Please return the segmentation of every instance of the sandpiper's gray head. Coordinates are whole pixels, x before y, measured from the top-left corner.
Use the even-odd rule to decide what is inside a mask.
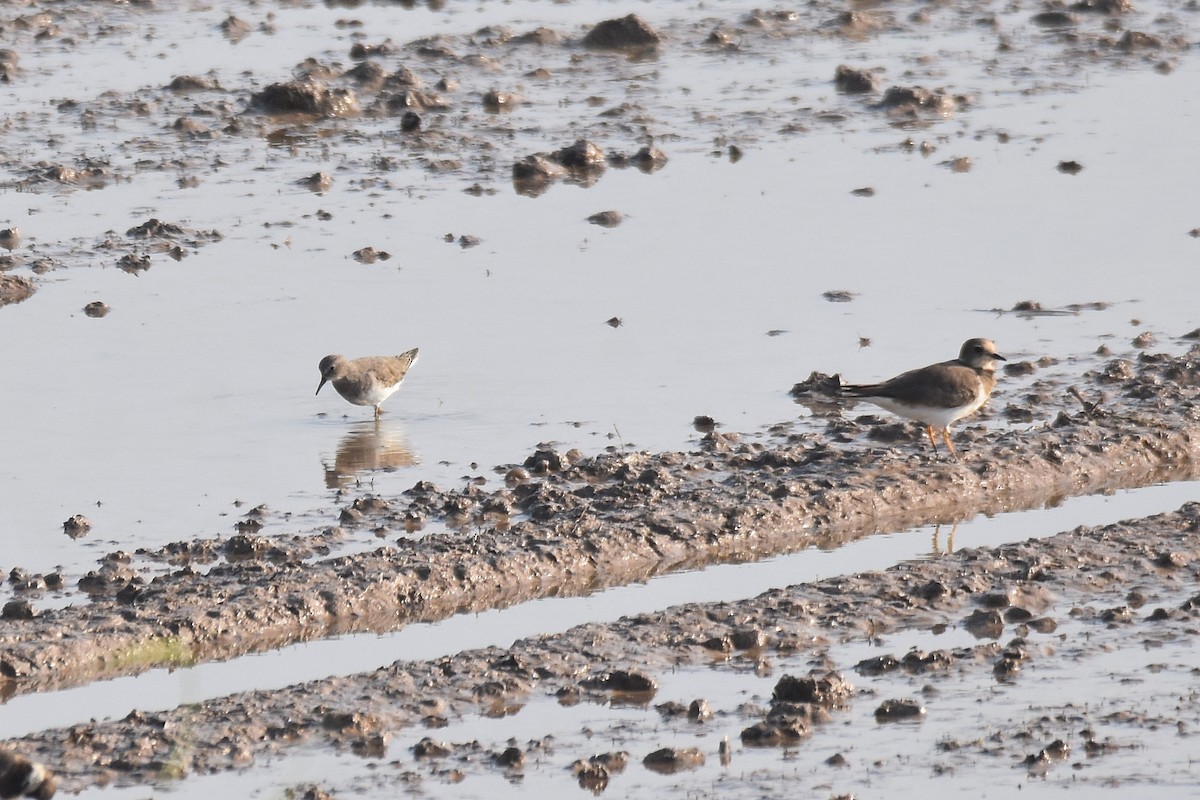
[[[335,378],[343,358],[339,355],[333,354],[325,357],[319,362],[319,370],[321,374],[321,379],[315,394],[318,394],[326,382]]]
[[[971,367],[987,370],[995,370],[995,361],[1006,361],[1005,357],[997,353],[995,344],[992,340],[981,338],[968,339],[962,346],[957,360]]]

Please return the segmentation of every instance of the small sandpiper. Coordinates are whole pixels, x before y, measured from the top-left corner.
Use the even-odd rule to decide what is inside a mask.
[[[355,405],[374,406],[376,419],[381,415],[381,404],[399,388],[408,371],[417,359],[419,349],[415,348],[396,356],[382,356],[347,359],[340,355],[328,355],[321,360],[319,366],[321,377],[316,393],[328,382],[332,382],[335,389],[344,399]]]
[[[973,338],[962,344],[958,358],[906,372],[884,382],[870,385],[849,385],[842,388],[847,395],[873,403],[897,415],[922,423],[937,453],[934,429],[938,428],[951,455],[958,457],[949,435],[949,424],[976,411],[984,405],[996,385],[995,362],[1007,360],[996,352],[995,344],[989,339]]]

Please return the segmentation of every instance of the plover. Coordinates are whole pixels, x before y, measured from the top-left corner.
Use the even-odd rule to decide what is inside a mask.
[[[882,383],[867,385],[849,385],[842,388],[847,395],[873,403],[899,416],[922,423],[936,452],[935,428],[940,429],[943,440],[952,455],[958,457],[949,435],[949,424],[976,411],[984,405],[996,384],[995,370],[996,362],[1007,360],[997,352],[994,343],[989,339],[973,338],[962,344],[958,358],[906,372]]]
[[[50,800],[56,792],[57,784],[55,777],[42,763],[31,761],[23,756],[7,750],[0,750],[0,798],[17,798],[22,796],[39,800]]]
[[[406,374],[417,359],[419,349],[415,348],[396,356],[382,356],[347,359],[340,355],[328,355],[319,362],[321,379],[317,389],[318,394],[326,382],[331,382],[338,393],[351,404],[375,407],[375,418],[380,416],[382,403],[399,388]]]

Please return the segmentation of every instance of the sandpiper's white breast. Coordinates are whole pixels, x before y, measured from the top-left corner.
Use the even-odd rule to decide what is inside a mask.
[[[353,404],[365,406],[377,406],[398,390],[401,384],[397,383],[389,386],[383,384],[371,375],[364,391],[355,391],[357,387],[351,386],[346,387],[347,391],[343,391],[343,387],[335,381],[335,387],[344,398]]]

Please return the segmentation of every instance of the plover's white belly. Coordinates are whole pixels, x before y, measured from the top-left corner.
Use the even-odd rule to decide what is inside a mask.
[[[939,428],[946,428],[953,422],[978,410],[987,401],[987,395],[980,386],[973,401],[968,404],[949,408],[924,405],[910,405],[900,403],[893,398],[879,397],[867,397],[861,398],[881,407],[897,415]]]

